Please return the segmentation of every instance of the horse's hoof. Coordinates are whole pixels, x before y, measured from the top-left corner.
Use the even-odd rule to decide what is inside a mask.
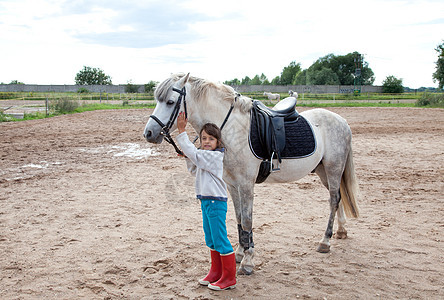
[[[253,268],[249,268],[239,267],[238,271],[237,272],[238,275],[251,275],[253,272]]]
[[[336,238],[339,239],[346,239],[347,237],[347,231],[345,230],[341,231],[337,231],[335,235]]]
[[[328,253],[330,250],[330,245],[325,244],[321,243],[320,242],[317,248],[317,252],[324,253]]]

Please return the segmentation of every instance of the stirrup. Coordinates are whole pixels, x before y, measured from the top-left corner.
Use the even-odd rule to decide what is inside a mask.
[[[280,171],[279,162],[279,160],[277,160],[277,166],[278,167],[274,168],[273,161],[273,157],[275,153],[276,152],[273,152],[270,159],[270,166],[271,172],[275,172]]]

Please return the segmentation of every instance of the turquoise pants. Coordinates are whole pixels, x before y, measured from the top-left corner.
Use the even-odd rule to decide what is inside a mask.
[[[223,201],[205,199],[201,199],[201,204],[203,223],[203,227],[205,235],[205,240],[206,244],[209,248],[217,251],[221,254],[227,254],[233,252],[233,249],[229,240],[227,236],[226,224],[227,202]]]

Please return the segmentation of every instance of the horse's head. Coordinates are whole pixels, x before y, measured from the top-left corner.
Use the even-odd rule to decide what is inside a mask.
[[[185,86],[189,78],[189,73],[176,81],[171,78],[167,79],[158,86],[155,91],[156,106],[145,127],[144,132],[144,136],[148,142],[159,144],[162,142],[164,137],[177,128],[177,117],[180,111],[186,111],[185,97],[186,91]]]

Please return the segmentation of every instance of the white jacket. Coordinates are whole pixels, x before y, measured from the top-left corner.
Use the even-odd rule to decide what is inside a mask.
[[[185,131],[177,136],[177,141],[186,157],[187,165],[189,171],[196,176],[196,180],[195,185],[196,195],[198,199],[207,199],[223,201],[227,201],[227,187],[223,179],[223,167],[224,149],[217,149],[213,151],[197,149],[191,142]]]

